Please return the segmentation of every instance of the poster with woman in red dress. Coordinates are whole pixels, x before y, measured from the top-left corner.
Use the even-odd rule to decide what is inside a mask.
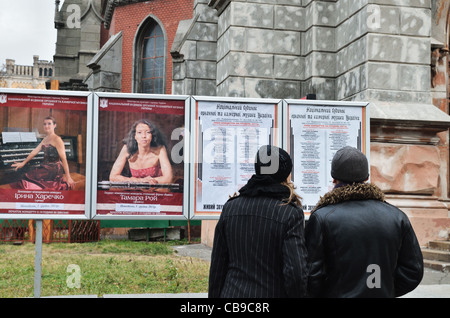
[[[185,151],[183,134],[186,126],[186,113],[189,102],[188,97],[181,96],[96,93],[96,101],[98,118],[96,136],[97,146],[94,146],[94,158],[96,170],[93,174],[96,178],[97,191],[94,195],[96,218],[112,219],[129,218],[155,219],[159,218],[168,219],[185,219],[187,215],[187,198],[185,186],[186,172],[183,151]]]

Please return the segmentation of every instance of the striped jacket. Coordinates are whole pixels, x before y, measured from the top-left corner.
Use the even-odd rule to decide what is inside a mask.
[[[209,298],[273,298],[304,297],[306,288],[306,250],[304,238],[304,215],[302,209],[291,204],[285,205],[277,199],[266,197],[250,197],[241,196],[231,199],[225,204],[220,218],[216,227],[211,262],[209,282]]]

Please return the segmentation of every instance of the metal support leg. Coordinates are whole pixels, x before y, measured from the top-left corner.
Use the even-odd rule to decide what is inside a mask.
[[[34,297],[36,298],[40,298],[41,296],[41,279],[42,269],[41,267],[42,263],[42,239],[43,235],[42,233],[43,225],[43,221],[41,220],[36,220],[36,227],[35,250],[35,266],[34,289]]]

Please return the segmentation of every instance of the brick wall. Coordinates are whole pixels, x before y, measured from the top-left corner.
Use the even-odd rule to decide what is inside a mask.
[[[193,12],[193,0],[156,0],[152,1],[137,3],[116,7],[110,29],[110,34],[115,34],[121,31],[123,32],[122,74],[122,92],[127,93],[132,93],[133,71],[133,63],[134,41],[140,25],[147,17],[151,16],[160,21],[161,25],[167,36],[167,43],[166,54],[167,58],[166,65],[166,94],[171,94],[172,82],[172,58],[170,54],[170,50],[178,27],[179,21],[192,18]]]

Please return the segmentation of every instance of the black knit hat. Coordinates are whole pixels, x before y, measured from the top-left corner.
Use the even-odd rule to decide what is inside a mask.
[[[255,169],[256,175],[270,175],[274,181],[280,182],[285,181],[290,174],[293,166],[291,157],[287,152],[282,149],[275,146],[266,145],[261,147],[258,151],[255,160]]]
[[[339,150],[338,150],[333,158],[331,166],[331,176],[335,179],[344,182],[348,183],[361,182],[365,181],[369,176],[369,172],[368,161],[366,157],[362,152],[355,148],[347,146]]]

